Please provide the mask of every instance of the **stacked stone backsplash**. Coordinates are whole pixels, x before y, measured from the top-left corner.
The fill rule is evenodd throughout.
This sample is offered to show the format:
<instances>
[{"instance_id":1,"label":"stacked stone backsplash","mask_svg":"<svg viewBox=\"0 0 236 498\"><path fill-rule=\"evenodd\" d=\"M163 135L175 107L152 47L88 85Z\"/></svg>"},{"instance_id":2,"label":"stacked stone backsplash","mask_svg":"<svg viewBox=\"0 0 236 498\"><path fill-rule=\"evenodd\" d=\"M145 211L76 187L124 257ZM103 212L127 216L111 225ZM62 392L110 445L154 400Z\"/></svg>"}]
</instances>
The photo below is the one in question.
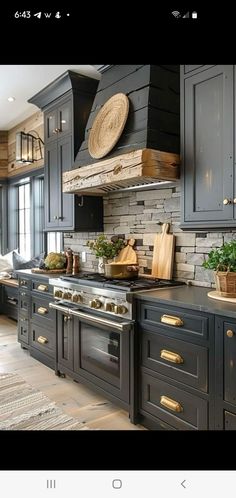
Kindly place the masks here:
<instances>
[{"instance_id":1,"label":"stacked stone backsplash","mask_svg":"<svg viewBox=\"0 0 236 498\"><path fill-rule=\"evenodd\" d=\"M200 286L215 287L213 272L202 267L202 263L212 248L220 247L224 243L236 237L236 233L229 230L220 233L214 232L188 232L180 230L180 200L181 190L179 185L173 188L132 192L118 192L104 197L104 232L108 238L115 234L125 234L126 240L131 237L136 239L135 251L137 251L140 273L151 273L154 239L157 232L161 231L160 223L167 222L171 224L170 231L176 235L176 246L173 278ZM64 234L64 247L70 247L81 255L82 250L86 252L86 262L82 263L80 256L80 269L86 271L97 271L98 261L86 245L87 241L95 239L100 233L78 233Z\"/></svg>"}]
</instances>

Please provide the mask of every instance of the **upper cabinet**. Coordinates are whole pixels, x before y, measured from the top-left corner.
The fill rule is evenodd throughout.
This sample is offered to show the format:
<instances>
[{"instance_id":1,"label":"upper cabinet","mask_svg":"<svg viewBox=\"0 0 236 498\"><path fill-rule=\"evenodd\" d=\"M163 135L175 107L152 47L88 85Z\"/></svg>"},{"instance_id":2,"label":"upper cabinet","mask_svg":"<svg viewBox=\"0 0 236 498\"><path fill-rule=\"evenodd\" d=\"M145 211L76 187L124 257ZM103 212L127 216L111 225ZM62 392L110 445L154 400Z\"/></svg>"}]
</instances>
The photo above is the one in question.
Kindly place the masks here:
<instances>
[{"instance_id":1,"label":"upper cabinet","mask_svg":"<svg viewBox=\"0 0 236 498\"><path fill-rule=\"evenodd\" d=\"M72 107L73 105L72 98L67 98L68 97L59 100L56 106L54 105L46 112L44 116L45 130L45 142L48 143L53 140L57 137L61 137L67 134L72 132Z\"/></svg>"},{"instance_id":2,"label":"upper cabinet","mask_svg":"<svg viewBox=\"0 0 236 498\"><path fill-rule=\"evenodd\" d=\"M234 181L234 143L235 139L234 132L234 65L217 65L213 66L181 66L181 112L182 184L182 229L200 229L236 227L236 191ZM186 67L191 68L186 74Z\"/></svg>"},{"instance_id":3,"label":"upper cabinet","mask_svg":"<svg viewBox=\"0 0 236 498\"><path fill-rule=\"evenodd\" d=\"M103 201L102 197L82 196L62 193L62 173L72 169L75 157L83 140L85 128L99 81L68 71L28 101L41 108L44 112L45 169L45 231L103 231Z\"/></svg>"}]
</instances>

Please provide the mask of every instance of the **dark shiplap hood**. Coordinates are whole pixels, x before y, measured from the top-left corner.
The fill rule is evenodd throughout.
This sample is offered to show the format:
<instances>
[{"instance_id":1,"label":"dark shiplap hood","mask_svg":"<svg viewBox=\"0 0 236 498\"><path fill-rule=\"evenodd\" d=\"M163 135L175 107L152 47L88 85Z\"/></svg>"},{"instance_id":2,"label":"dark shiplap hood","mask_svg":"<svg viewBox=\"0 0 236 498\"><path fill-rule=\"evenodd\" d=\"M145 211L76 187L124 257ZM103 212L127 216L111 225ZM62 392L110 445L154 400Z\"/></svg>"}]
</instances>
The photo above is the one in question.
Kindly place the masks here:
<instances>
[{"instance_id":1,"label":"dark shiplap hood","mask_svg":"<svg viewBox=\"0 0 236 498\"><path fill-rule=\"evenodd\" d=\"M164 181L176 181L179 177L179 66L169 65L114 65L101 67L102 75L86 127L84 140L76 157L72 172L64 173L64 192L70 192L105 193L110 191L142 185L162 183ZM122 134L118 142L109 154L100 160L96 160L89 155L88 148L88 137L95 118L100 110L110 97L121 92L128 96L130 105L128 118Z\"/></svg>"}]
</instances>

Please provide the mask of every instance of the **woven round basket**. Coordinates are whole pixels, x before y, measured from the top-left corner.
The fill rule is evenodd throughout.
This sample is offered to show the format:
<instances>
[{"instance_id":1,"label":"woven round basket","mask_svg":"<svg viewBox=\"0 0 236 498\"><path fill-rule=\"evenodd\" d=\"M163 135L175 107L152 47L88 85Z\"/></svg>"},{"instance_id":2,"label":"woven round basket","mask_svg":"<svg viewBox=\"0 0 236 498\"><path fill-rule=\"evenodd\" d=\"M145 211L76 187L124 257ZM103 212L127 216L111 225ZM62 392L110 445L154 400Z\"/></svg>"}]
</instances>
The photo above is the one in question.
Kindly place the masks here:
<instances>
[{"instance_id":1,"label":"woven round basket","mask_svg":"<svg viewBox=\"0 0 236 498\"><path fill-rule=\"evenodd\" d=\"M236 297L236 272L229 272L215 271L214 273L216 285L216 289L222 297Z\"/></svg>"},{"instance_id":2,"label":"woven round basket","mask_svg":"<svg viewBox=\"0 0 236 498\"><path fill-rule=\"evenodd\" d=\"M129 108L129 101L127 96L122 93L117 93L107 101L97 115L94 121L89 135L88 144L88 150L91 157L99 159L107 155L113 148L119 139L122 133L128 116Z\"/></svg>"}]
</instances>

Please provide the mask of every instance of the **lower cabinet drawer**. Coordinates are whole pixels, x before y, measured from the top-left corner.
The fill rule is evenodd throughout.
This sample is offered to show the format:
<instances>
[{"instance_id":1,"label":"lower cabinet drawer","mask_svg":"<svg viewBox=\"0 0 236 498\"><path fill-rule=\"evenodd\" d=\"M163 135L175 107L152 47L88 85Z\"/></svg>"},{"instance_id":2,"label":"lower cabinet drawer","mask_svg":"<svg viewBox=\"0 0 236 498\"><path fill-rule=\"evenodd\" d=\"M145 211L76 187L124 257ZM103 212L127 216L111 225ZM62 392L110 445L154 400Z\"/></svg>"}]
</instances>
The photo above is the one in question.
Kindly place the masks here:
<instances>
[{"instance_id":1,"label":"lower cabinet drawer","mask_svg":"<svg viewBox=\"0 0 236 498\"><path fill-rule=\"evenodd\" d=\"M33 323L31 323L30 341L30 345L35 348L53 358L56 356L56 334L55 330L48 330L40 326Z\"/></svg>"},{"instance_id":2,"label":"lower cabinet drawer","mask_svg":"<svg viewBox=\"0 0 236 498\"><path fill-rule=\"evenodd\" d=\"M236 430L236 414L231 413L227 411L225 411L224 416L224 429L227 430Z\"/></svg>"},{"instance_id":3,"label":"lower cabinet drawer","mask_svg":"<svg viewBox=\"0 0 236 498\"><path fill-rule=\"evenodd\" d=\"M208 402L198 397L184 391L143 372L141 374L141 411L143 410L148 413L167 423L174 428L182 430L208 430Z\"/></svg>"},{"instance_id":4,"label":"lower cabinet drawer","mask_svg":"<svg viewBox=\"0 0 236 498\"><path fill-rule=\"evenodd\" d=\"M18 322L18 339L19 341L24 343L27 344L29 343L29 323L27 319L19 317Z\"/></svg>"},{"instance_id":5,"label":"lower cabinet drawer","mask_svg":"<svg viewBox=\"0 0 236 498\"><path fill-rule=\"evenodd\" d=\"M166 336L146 331L142 331L142 356L141 361L143 365L150 369L174 379L180 382L198 389L204 392L208 392L208 349L203 347Z\"/></svg>"},{"instance_id":6,"label":"lower cabinet drawer","mask_svg":"<svg viewBox=\"0 0 236 498\"><path fill-rule=\"evenodd\" d=\"M31 306L31 316L34 322L38 322L40 323L45 327L55 327L56 321L56 311L53 309L49 307L49 300L33 296L32 295Z\"/></svg>"}]
</instances>

